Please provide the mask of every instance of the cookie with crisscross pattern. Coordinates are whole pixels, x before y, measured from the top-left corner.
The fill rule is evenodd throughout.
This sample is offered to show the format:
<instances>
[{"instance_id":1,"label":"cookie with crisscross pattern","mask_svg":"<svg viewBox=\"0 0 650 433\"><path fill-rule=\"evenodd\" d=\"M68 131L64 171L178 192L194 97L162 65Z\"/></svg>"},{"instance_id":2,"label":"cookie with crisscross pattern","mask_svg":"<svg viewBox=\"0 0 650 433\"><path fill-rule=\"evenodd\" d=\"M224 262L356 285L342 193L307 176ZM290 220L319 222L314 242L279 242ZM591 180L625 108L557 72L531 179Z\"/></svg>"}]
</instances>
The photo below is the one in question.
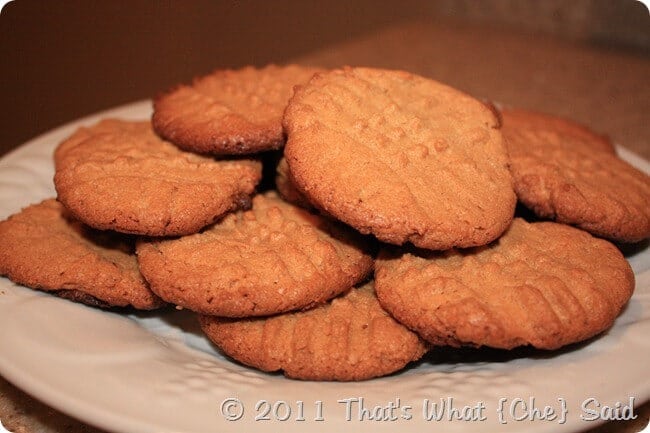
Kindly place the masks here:
<instances>
[{"instance_id":1,"label":"cookie with crisscross pattern","mask_svg":"<svg viewBox=\"0 0 650 433\"><path fill-rule=\"evenodd\" d=\"M134 239L114 232L101 232L90 228L73 219L63 206L53 198L26 208L0 223L0 275L5 275L19 284L53 293L59 296L96 307L132 306L139 309L154 309L165 303L151 291L138 269L134 251Z\"/></svg>"},{"instance_id":2,"label":"cookie with crisscross pattern","mask_svg":"<svg viewBox=\"0 0 650 433\"><path fill-rule=\"evenodd\" d=\"M217 70L212 73L194 80L191 85L181 85L155 99L152 121L158 134L186 150L202 153L225 154L246 154L281 148L285 141L281 123L281 117L295 85L307 82L312 75L320 69L295 65L281 66L269 65L263 68L247 67L236 70Z\"/></svg>"},{"instance_id":3,"label":"cookie with crisscross pattern","mask_svg":"<svg viewBox=\"0 0 650 433\"><path fill-rule=\"evenodd\" d=\"M197 234L176 239L143 241L138 244L137 251L141 270L151 285L153 291L167 301L204 314L232 317L260 316L309 307L324 302L365 278L372 271L373 259L368 252L365 239L357 233L336 223L281 200L273 191L254 197L251 210L230 214L218 223Z\"/></svg>"},{"instance_id":4,"label":"cookie with crisscross pattern","mask_svg":"<svg viewBox=\"0 0 650 433\"><path fill-rule=\"evenodd\" d=\"M298 87L286 110L283 122L289 138L284 153L293 179L303 194L317 207L364 233L371 233L384 242L396 244L410 242L422 248L437 249L483 245L493 240L503 232L512 219L516 200L509 171L498 118L485 104L446 85L405 72L362 68L347 68L315 75L306 85Z\"/></svg>"},{"instance_id":5,"label":"cookie with crisscross pattern","mask_svg":"<svg viewBox=\"0 0 650 433\"><path fill-rule=\"evenodd\" d=\"M650 177L616 156L608 140L567 119L563 119L524 110L507 109L502 112L504 137L508 148L515 189L519 200L541 217L550 218L562 223L574 225L599 236L621 242L635 242L650 237Z\"/></svg>"},{"instance_id":6,"label":"cookie with crisscross pattern","mask_svg":"<svg viewBox=\"0 0 650 433\"><path fill-rule=\"evenodd\" d=\"M203 330L212 341L228 355L245 364L266 371L283 370L287 377L306 380L335 380L340 381L363 380L389 374L401 369L410 362L418 359L427 351L427 346L418 336L396 321L381 308L374 293L372 281L359 288L355 288L325 304L307 311L283 314L266 318L233 320L200 315L200 322Z\"/></svg>"},{"instance_id":7,"label":"cookie with crisscross pattern","mask_svg":"<svg viewBox=\"0 0 650 433\"><path fill-rule=\"evenodd\" d=\"M381 303L394 317L433 344L488 346L507 349L523 345L546 349L553 349L591 337L610 327L632 294L634 287L634 273L621 253L614 245L576 228L551 222L529 223L517 217L504 235L492 244L467 250L453 250L441 253L383 251L377 261L375 275L377 293Z\"/></svg>"},{"instance_id":8,"label":"cookie with crisscross pattern","mask_svg":"<svg viewBox=\"0 0 650 433\"><path fill-rule=\"evenodd\" d=\"M55 185L59 199L77 219L95 228L116 230L120 232L156 236L169 236L195 233L231 210L247 206L261 176L262 165L259 161L242 159L232 160L218 160L182 151L170 143L161 139L153 132L150 122L107 119L89 127L81 128L59 145L55 153Z\"/></svg>"}]
</instances>

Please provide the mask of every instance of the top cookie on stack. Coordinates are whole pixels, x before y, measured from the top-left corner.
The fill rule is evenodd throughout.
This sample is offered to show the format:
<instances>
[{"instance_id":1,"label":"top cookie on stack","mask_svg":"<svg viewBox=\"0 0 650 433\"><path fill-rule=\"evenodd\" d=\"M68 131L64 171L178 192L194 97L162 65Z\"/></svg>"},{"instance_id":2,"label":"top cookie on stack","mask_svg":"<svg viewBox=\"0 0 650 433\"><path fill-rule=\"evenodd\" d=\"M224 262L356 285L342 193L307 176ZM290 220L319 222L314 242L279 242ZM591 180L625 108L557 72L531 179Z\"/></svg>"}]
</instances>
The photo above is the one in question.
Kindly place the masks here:
<instances>
[{"instance_id":1,"label":"top cookie on stack","mask_svg":"<svg viewBox=\"0 0 650 433\"><path fill-rule=\"evenodd\" d=\"M292 177L298 188L314 205L364 233L371 233L384 242L400 245L409 241L421 248L445 250L454 247L468 247L486 244L498 237L508 226L512 219L516 202L498 119L489 107L466 94L437 82L405 72L362 68L345 68L315 75L306 86L298 86L286 110L283 121L288 137L285 154Z\"/></svg>"}]
</instances>

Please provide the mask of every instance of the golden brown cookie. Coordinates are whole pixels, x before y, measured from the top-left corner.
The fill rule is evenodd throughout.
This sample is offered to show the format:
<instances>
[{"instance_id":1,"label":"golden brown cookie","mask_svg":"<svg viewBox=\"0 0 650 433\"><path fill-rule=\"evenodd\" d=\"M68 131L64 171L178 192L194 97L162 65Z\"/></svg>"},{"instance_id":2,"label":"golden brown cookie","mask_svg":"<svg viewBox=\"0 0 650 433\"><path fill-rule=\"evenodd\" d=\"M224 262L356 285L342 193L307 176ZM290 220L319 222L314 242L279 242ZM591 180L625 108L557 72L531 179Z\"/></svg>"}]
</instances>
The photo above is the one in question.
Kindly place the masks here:
<instances>
[{"instance_id":1,"label":"golden brown cookie","mask_svg":"<svg viewBox=\"0 0 650 433\"><path fill-rule=\"evenodd\" d=\"M154 309L165 303L150 291L146 282L139 272L134 252L133 239L116 233L93 230L72 219L61 204L52 198L26 208L0 223L0 275L5 275L14 282L33 288L44 290L62 297L97 307L132 306L139 309Z\"/></svg>"},{"instance_id":2,"label":"golden brown cookie","mask_svg":"<svg viewBox=\"0 0 650 433\"><path fill-rule=\"evenodd\" d=\"M616 154L615 146L608 136L599 134L585 126L575 121L561 117L543 113L509 107L500 109L502 121L504 114L510 119L509 123L520 122L525 122L527 128L534 131L541 137L546 137L548 141L553 141L561 143L566 146L580 146L589 149L602 151L613 154ZM502 131L505 135L505 128L502 127Z\"/></svg>"},{"instance_id":3,"label":"golden brown cookie","mask_svg":"<svg viewBox=\"0 0 650 433\"><path fill-rule=\"evenodd\" d=\"M282 198L289 202L306 209L312 209L313 207L306 197L297 189L293 180L292 180L288 165L285 158L283 156L277 164L275 181L275 185Z\"/></svg>"},{"instance_id":4,"label":"golden brown cookie","mask_svg":"<svg viewBox=\"0 0 650 433\"><path fill-rule=\"evenodd\" d=\"M309 307L326 301L362 280L372 271L373 259L365 249L364 241L358 233L283 201L273 191L254 197L252 209L228 215L223 220L200 233L176 239L143 241L138 243L137 252L141 271L150 284L154 292L167 301L204 314L232 317L260 316Z\"/></svg>"},{"instance_id":5,"label":"golden brown cookie","mask_svg":"<svg viewBox=\"0 0 650 433\"><path fill-rule=\"evenodd\" d=\"M508 349L528 344L543 349L553 349L589 338L609 328L632 294L634 287L633 271L619 250L607 241L596 238L579 229L551 222L532 223L516 218L506 233L492 245L461 251L452 250L444 253L399 253L382 251L376 265L376 289L381 305L398 320L434 344L485 346Z\"/></svg>"},{"instance_id":6,"label":"golden brown cookie","mask_svg":"<svg viewBox=\"0 0 650 433\"><path fill-rule=\"evenodd\" d=\"M281 122L281 117L295 85L307 82L312 75L320 69L295 65L283 66L270 65L260 69L249 66L238 70L217 70L206 76L197 79L190 85L182 85L155 99L152 122L157 133L183 149L201 153L226 154L246 154L280 148L285 143Z\"/></svg>"},{"instance_id":7,"label":"golden brown cookie","mask_svg":"<svg viewBox=\"0 0 650 433\"><path fill-rule=\"evenodd\" d=\"M110 119L102 121L93 126L80 129L58 146L55 155L56 171L54 181L59 200L81 221L95 228L116 230L120 232L156 236L181 235L195 233L228 212L248 204L249 199L261 177L261 162L250 160L216 160L182 151L157 137L152 130L149 122L136 122Z\"/></svg>"},{"instance_id":8,"label":"golden brown cookie","mask_svg":"<svg viewBox=\"0 0 650 433\"><path fill-rule=\"evenodd\" d=\"M283 370L287 377L306 380L333 380L342 381L363 380L390 374L403 368L410 362L419 359L427 350L426 344L416 335L390 317L378 304L371 281L358 289L354 288L328 303L310 310L279 315L266 318L233 320L208 316L199 316L201 327L211 341L228 355L244 364L269 372Z\"/></svg>"},{"instance_id":9,"label":"golden brown cookie","mask_svg":"<svg viewBox=\"0 0 650 433\"><path fill-rule=\"evenodd\" d=\"M602 237L621 242L635 242L650 236L650 177L619 158L604 144L602 138L565 119L555 119L522 110L503 110L503 132L510 156L510 166L519 200L541 217L576 226Z\"/></svg>"},{"instance_id":10,"label":"golden brown cookie","mask_svg":"<svg viewBox=\"0 0 650 433\"><path fill-rule=\"evenodd\" d=\"M286 110L283 122L288 135L285 155L293 178L301 192L317 207L352 226L363 233L372 233L383 241L395 244L410 242L422 248L445 249L455 246L467 247L486 244L499 236L511 221L516 203L498 119L486 105L450 87L406 72L359 68L346 68L316 75L306 86L298 87Z\"/></svg>"}]
</instances>

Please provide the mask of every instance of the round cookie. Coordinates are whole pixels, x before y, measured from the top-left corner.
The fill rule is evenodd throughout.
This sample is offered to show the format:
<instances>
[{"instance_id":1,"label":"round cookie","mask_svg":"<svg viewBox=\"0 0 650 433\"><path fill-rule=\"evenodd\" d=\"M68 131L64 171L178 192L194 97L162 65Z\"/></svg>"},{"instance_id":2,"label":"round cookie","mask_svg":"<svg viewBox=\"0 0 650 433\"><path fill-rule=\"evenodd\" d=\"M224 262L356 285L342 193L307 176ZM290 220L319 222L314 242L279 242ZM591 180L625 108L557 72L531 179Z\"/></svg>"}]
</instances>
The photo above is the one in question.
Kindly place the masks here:
<instances>
[{"instance_id":1,"label":"round cookie","mask_svg":"<svg viewBox=\"0 0 650 433\"><path fill-rule=\"evenodd\" d=\"M510 109L502 111L503 131L510 157L510 168L513 175L515 188L519 200L539 216L579 227L596 235L620 242L635 242L650 237L650 177L619 158L608 147L601 137L565 119L557 119L527 111Z\"/></svg>"},{"instance_id":2,"label":"round cookie","mask_svg":"<svg viewBox=\"0 0 650 433\"><path fill-rule=\"evenodd\" d=\"M72 219L61 204L52 198L26 208L0 223L0 275L5 275L14 282L33 288L43 290L71 300L98 307L129 306L147 310L159 307L165 303L150 291L138 268L137 261L133 251L133 240L117 233L97 232Z\"/></svg>"},{"instance_id":3,"label":"round cookie","mask_svg":"<svg viewBox=\"0 0 650 433\"><path fill-rule=\"evenodd\" d=\"M217 70L210 74L197 79L190 85L181 85L155 99L152 121L157 133L183 149L201 153L226 154L246 154L281 148L284 143L284 136L281 123L282 114L293 91L294 85L305 83L320 69L295 65L283 66L270 65L260 69L249 66L238 70Z\"/></svg>"},{"instance_id":4,"label":"round cookie","mask_svg":"<svg viewBox=\"0 0 650 433\"><path fill-rule=\"evenodd\" d=\"M305 380L331 380L342 381L363 380L390 374L403 368L410 362L417 360L427 351L427 346L418 336L397 322L382 309L375 296L372 281L359 288L355 288L325 304L310 310L294 313L288 313L267 318L234 320L208 316L199 316L201 326L207 337L229 356L245 364L267 372L282 370L287 377Z\"/></svg>"},{"instance_id":5,"label":"round cookie","mask_svg":"<svg viewBox=\"0 0 650 433\"><path fill-rule=\"evenodd\" d=\"M461 251L453 250L443 253L394 253L384 250L377 261L375 273L377 294L383 307L397 319L435 345L453 345L487 346L507 349L528 344L543 349L553 349L589 338L609 328L631 296L634 288L634 273L620 251L610 243L573 227L551 222L532 223L516 218L506 233L492 245Z\"/></svg>"},{"instance_id":6,"label":"round cookie","mask_svg":"<svg viewBox=\"0 0 650 433\"><path fill-rule=\"evenodd\" d=\"M489 107L465 94L437 82L404 72L361 68L346 68L315 75L306 86L298 87L286 110L283 121L288 137L285 154L293 179L301 192L317 207L364 233L371 233L384 242L399 244L409 242L426 249L447 249L454 246L467 247L488 244L505 230L512 219L516 202L498 120Z\"/></svg>"},{"instance_id":7,"label":"round cookie","mask_svg":"<svg viewBox=\"0 0 650 433\"><path fill-rule=\"evenodd\" d=\"M197 234L176 239L156 240L138 242L137 253L141 271L150 284L153 291L168 302L205 314L232 317L259 316L306 308L326 301L362 280L372 271L373 259L365 249L364 239L355 232L279 199L274 192L254 196L252 209L231 214L218 223Z\"/></svg>"},{"instance_id":8,"label":"round cookie","mask_svg":"<svg viewBox=\"0 0 650 433\"><path fill-rule=\"evenodd\" d=\"M261 177L261 162L250 160L216 160L182 151L157 137L148 122L137 122L109 119L87 128L81 128L59 146L55 153L56 171L54 181L59 199L77 219L95 228L116 230L120 232L156 236L169 236L195 233L228 212L249 204L249 199Z\"/></svg>"},{"instance_id":9,"label":"round cookie","mask_svg":"<svg viewBox=\"0 0 650 433\"><path fill-rule=\"evenodd\" d=\"M297 189L293 180L292 180L288 165L284 157L279 160L278 165L277 163L275 182L276 188L284 200L306 209L313 209L313 207L302 193Z\"/></svg>"},{"instance_id":10,"label":"round cookie","mask_svg":"<svg viewBox=\"0 0 650 433\"><path fill-rule=\"evenodd\" d=\"M521 122L521 127L528 129L541 137L545 137L549 141L554 141L570 147L577 146L584 147L588 149L602 151L615 155L616 151L615 146L608 136L599 134L593 131L586 126L569 119L544 113L525 110L508 107L500 110L502 122L504 115L508 117L510 124ZM502 131L505 137L506 131L505 126L502 126Z\"/></svg>"}]
</instances>

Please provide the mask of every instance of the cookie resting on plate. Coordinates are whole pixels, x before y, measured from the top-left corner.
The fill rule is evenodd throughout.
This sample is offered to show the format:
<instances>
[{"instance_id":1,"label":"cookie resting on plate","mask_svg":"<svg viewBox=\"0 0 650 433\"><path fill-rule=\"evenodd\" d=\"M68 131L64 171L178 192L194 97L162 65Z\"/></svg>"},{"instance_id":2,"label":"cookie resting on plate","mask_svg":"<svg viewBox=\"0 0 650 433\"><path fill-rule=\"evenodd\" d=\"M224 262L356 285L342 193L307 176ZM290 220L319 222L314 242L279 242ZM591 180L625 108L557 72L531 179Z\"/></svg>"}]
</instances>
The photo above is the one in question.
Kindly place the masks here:
<instances>
[{"instance_id":1,"label":"cookie resting on plate","mask_svg":"<svg viewBox=\"0 0 650 433\"><path fill-rule=\"evenodd\" d=\"M149 282L153 291L167 301L200 313L231 317L258 316L305 308L324 302L351 287L372 272L373 261L363 236L346 227L281 200L274 191L253 197L251 210L230 214L218 223L197 234L175 239L156 239L138 242L137 253L141 271Z\"/></svg>"},{"instance_id":2,"label":"cookie resting on plate","mask_svg":"<svg viewBox=\"0 0 650 433\"><path fill-rule=\"evenodd\" d=\"M210 74L197 79L190 85L181 85L155 99L152 121L156 132L182 149L202 153L225 154L247 154L281 148L285 140L281 122L282 115L295 85L307 82L313 74L321 69L296 65L280 66L270 65L260 69L249 66L238 70L217 70Z\"/></svg>"},{"instance_id":3,"label":"cookie resting on plate","mask_svg":"<svg viewBox=\"0 0 650 433\"><path fill-rule=\"evenodd\" d=\"M283 370L287 377L306 380L331 380L342 381L363 380L390 374L403 368L409 363L418 359L427 351L427 345L415 334L397 322L381 308L374 293L372 281L359 288L355 288L325 304L310 310L294 313L288 313L264 318L235 320L208 316L199 316L201 327L211 341L228 355L244 364L269 372Z\"/></svg>"},{"instance_id":4,"label":"cookie resting on plate","mask_svg":"<svg viewBox=\"0 0 650 433\"><path fill-rule=\"evenodd\" d=\"M375 277L377 295L383 307L397 319L435 345L453 345L486 346L508 349L527 344L542 349L553 349L587 339L608 329L632 295L635 283L633 271L619 250L612 244L577 228L552 222L528 223L518 217L502 237L488 246L437 253L382 250L376 264Z\"/></svg>"},{"instance_id":5,"label":"cookie resting on plate","mask_svg":"<svg viewBox=\"0 0 650 433\"><path fill-rule=\"evenodd\" d=\"M297 87L282 120L288 136L284 154L297 187L316 207L364 233L372 233L382 241L400 245L409 241L420 248L443 249L483 245L495 239L505 230L512 219L516 202L498 119L488 106L461 92L438 82L405 72L362 68L347 68L314 75L307 85Z\"/></svg>"},{"instance_id":6,"label":"cookie resting on plate","mask_svg":"<svg viewBox=\"0 0 650 433\"><path fill-rule=\"evenodd\" d=\"M33 288L43 290L71 300L102 308L131 306L148 310L162 306L164 302L149 290L147 283L139 272L134 251L134 239L114 232L101 232L91 229L72 219L62 205L52 198L26 208L0 223L0 275L5 275L14 282Z\"/></svg>"},{"instance_id":7,"label":"cookie resting on plate","mask_svg":"<svg viewBox=\"0 0 650 433\"><path fill-rule=\"evenodd\" d=\"M510 109L502 111L503 131L511 161L510 166L517 195L520 201L540 217L553 219L558 222L577 226L598 236L620 242L636 242L650 237L650 177L616 156L603 142L603 138L569 121L522 110Z\"/></svg>"},{"instance_id":8,"label":"cookie resting on plate","mask_svg":"<svg viewBox=\"0 0 650 433\"><path fill-rule=\"evenodd\" d=\"M261 162L253 160L217 160L182 151L155 135L149 122L108 119L89 127L81 128L59 145L55 152L55 185L59 199L76 218L95 228L113 230L126 233L156 236L171 236L195 233L227 213L250 203L250 197L261 178Z\"/></svg>"}]
</instances>

